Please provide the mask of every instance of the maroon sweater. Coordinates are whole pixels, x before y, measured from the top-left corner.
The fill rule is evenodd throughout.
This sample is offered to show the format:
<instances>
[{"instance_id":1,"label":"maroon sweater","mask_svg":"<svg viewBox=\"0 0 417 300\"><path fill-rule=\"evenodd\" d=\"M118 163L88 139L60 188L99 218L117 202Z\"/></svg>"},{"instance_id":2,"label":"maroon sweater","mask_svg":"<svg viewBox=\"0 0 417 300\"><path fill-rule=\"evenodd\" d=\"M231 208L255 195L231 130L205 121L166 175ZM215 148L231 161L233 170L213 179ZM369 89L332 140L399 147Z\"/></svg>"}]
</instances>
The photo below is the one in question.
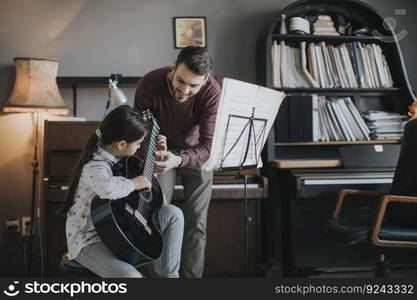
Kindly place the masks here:
<instances>
[{"instance_id":1,"label":"maroon sweater","mask_svg":"<svg viewBox=\"0 0 417 300\"><path fill-rule=\"evenodd\" d=\"M167 137L168 148L181 150L182 163L181 167L193 166L204 163L208 159L210 154L219 99L221 90L219 85L214 78L210 77L197 94L193 96L183 103L177 102L171 93L170 93L167 80L167 74L171 69L171 67L165 67L150 72L143 77L137 84L134 107L139 112L149 108L157 119L160 127L160 133Z\"/></svg>"}]
</instances>

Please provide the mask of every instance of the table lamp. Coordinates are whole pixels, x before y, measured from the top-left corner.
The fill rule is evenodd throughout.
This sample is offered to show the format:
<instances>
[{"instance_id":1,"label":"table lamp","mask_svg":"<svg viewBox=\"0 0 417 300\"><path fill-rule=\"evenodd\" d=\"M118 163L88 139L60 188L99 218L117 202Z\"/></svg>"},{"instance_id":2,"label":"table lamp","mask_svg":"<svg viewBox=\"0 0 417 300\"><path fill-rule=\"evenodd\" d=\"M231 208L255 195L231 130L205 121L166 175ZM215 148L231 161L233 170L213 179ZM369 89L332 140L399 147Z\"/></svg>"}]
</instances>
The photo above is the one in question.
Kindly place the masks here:
<instances>
[{"instance_id":1,"label":"table lamp","mask_svg":"<svg viewBox=\"0 0 417 300\"><path fill-rule=\"evenodd\" d=\"M14 60L16 68L16 77L13 90L10 97L3 108L3 112L16 113L32 113L36 114L36 124L34 152L34 158L32 162L32 194L30 212L31 216L30 229L28 233L28 251L29 255L27 267L27 274L29 278L31 272L33 233L36 192L36 187L39 162L38 161L38 138L39 134L40 118L42 113L66 115L69 111L62 98L57 87L56 78L59 60L47 58L16 57Z\"/></svg>"}]
</instances>

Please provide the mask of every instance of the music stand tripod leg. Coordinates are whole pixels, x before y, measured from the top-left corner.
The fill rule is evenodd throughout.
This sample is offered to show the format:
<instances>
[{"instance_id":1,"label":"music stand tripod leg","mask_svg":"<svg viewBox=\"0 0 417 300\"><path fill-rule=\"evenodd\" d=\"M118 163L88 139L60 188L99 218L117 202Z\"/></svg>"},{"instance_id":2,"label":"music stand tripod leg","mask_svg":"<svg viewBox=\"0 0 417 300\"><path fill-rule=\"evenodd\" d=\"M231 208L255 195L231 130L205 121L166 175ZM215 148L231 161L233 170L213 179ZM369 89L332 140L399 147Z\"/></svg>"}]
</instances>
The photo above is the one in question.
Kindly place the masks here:
<instances>
[{"instance_id":1,"label":"music stand tripod leg","mask_svg":"<svg viewBox=\"0 0 417 300\"><path fill-rule=\"evenodd\" d=\"M247 188L247 176L245 173L244 178L244 206L245 214L244 218L245 226L245 263L246 277L249 277L249 226L252 220L251 216L248 213L248 209Z\"/></svg>"}]
</instances>

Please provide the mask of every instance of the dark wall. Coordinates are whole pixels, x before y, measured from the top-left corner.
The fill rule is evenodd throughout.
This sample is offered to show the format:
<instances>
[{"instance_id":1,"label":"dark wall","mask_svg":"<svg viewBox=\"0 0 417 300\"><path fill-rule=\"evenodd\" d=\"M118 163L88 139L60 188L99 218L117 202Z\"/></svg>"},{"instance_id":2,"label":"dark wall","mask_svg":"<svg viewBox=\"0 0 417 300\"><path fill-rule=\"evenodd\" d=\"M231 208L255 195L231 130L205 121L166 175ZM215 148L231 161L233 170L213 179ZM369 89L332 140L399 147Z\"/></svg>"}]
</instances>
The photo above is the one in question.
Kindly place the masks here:
<instances>
[{"instance_id":1,"label":"dark wall","mask_svg":"<svg viewBox=\"0 0 417 300\"><path fill-rule=\"evenodd\" d=\"M8 98L14 81L13 56L30 56L53 57L61 60L58 75L63 76L105 76L111 73L121 73L125 75L138 76L160 66L172 64L178 52L173 45L173 35L172 16L203 16L207 17L208 48L215 60L214 74L220 79L229 77L256 83L256 45L260 32L269 25L278 14L280 10L293 1L262 0L258 1L246 0L179 0L175 1L153 0L77 0L67 1L45 0L32 1L17 0L13 1L1 1L0 6L0 93L0 105ZM367 0L366 2L377 8L384 17L394 17L397 22L397 30L406 29L409 34L401 42L413 87L417 84L416 63L414 38L417 30L414 22L416 3L411 0ZM101 119L102 115L97 108L102 106L106 96L105 89L89 89L80 91L80 115L95 120ZM62 93L66 101L70 104L71 92L64 89ZM405 9L406 15L394 15L395 9ZM127 89L128 97L133 98L133 92Z\"/></svg>"}]
</instances>

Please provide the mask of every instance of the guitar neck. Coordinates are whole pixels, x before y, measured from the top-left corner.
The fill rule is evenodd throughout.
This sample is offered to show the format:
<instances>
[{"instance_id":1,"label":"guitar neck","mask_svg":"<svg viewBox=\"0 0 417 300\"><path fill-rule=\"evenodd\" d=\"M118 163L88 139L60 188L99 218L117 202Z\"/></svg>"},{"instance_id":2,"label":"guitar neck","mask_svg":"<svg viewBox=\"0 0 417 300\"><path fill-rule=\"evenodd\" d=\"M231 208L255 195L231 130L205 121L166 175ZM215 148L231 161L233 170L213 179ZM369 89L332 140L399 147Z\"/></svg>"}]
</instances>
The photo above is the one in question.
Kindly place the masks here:
<instances>
[{"instance_id":1,"label":"guitar neck","mask_svg":"<svg viewBox=\"0 0 417 300\"><path fill-rule=\"evenodd\" d=\"M159 127L155 121L154 120L153 124L149 143L147 151L146 158L144 166L143 175L144 176L150 181L152 181L152 179L154 172L155 156L155 152L157 148L157 140L156 140L159 133Z\"/></svg>"}]
</instances>

